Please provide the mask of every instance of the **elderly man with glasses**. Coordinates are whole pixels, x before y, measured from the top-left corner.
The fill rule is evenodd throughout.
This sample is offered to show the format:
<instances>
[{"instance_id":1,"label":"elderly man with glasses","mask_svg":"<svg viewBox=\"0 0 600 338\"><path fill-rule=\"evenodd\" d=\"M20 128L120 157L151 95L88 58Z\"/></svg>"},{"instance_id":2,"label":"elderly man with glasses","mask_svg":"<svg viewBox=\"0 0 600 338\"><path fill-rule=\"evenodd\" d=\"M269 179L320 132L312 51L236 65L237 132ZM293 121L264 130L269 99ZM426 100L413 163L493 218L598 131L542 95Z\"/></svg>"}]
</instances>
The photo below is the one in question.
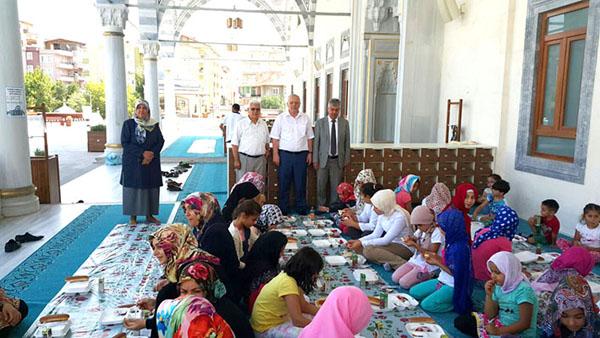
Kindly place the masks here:
<instances>
[{"instance_id":1,"label":"elderly man with glasses","mask_svg":"<svg viewBox=\"0 0 600 338\"><path fill-rule=\"evenodd\" d=\"M249 105L248 112L248 117L240 119L236 124L232 134L231 140L234 163L234 167L236 170L236 181L239 181L246 172L257 172L266 178L266 160L269 154L269 140L270 140L268 128L266 122L261 117L261 109L260 102L256 101L252 101Z\"/></svg>"}]
</instances>

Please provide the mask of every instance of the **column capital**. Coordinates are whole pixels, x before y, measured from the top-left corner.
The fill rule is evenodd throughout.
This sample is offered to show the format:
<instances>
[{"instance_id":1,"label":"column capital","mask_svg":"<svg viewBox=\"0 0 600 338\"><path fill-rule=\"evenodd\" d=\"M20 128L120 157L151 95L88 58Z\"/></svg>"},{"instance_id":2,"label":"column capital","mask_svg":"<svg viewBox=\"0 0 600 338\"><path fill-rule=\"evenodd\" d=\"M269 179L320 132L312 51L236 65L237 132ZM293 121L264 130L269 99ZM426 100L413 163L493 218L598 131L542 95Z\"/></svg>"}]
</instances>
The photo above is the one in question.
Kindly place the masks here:
<instances>
[{"instance_id":1,"label":"column capital","mask_svg":"<svg viewBox=\"0 0 600 338\"><path fill-rule=\"evenodd\" d=\"M158 56L160 48L160 43L156 40L142 40L140 41L142 46L144 57L147 58L156 59Z\"/></svg>"},{"instance_id":2,"label":"column capital","mask_svg":"<svg viewBox=\"0 0 600 338\"><path fill-rule=\"evenodd\" d=\"M105 32L112 33L122 33L125 28L128 15L128 8L123 4L97 4L97 9L100 16L102 25Z\"/></svg>"}]
</instances>

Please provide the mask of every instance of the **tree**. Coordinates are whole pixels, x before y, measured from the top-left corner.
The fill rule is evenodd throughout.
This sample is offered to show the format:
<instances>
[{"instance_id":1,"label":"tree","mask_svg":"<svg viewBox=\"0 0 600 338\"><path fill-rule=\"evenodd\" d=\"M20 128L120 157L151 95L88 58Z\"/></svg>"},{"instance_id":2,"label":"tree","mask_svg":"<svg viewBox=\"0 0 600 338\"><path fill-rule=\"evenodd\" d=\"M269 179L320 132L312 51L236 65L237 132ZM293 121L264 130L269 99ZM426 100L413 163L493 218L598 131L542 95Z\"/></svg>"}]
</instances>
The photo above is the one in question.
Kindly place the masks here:
<instances>
[{"instance_id":1,"label":"tree","mask_svg":"<svg viewBox=\"0 0 600 338\"><path fill-rule=\"evenodd\" d=\"M88 82L86 85L86 91L85 95L87 99L88 97L93 111L98 111L103 118L105 118L105 93L104 84L101 80L101 82Z\"/></svg>"},{"instance_id":2,"label":"tree","mask_svg":"<svg viewBox=\"0 0 600 338\"><path fill-rule=\"evenodd\" d=\"M131 86L127 86L127 108L128 114L131 118L133 116L135 108L135 103L140 97L138 96L138 92L133 88Z\"/></svg>"},{"instance_id":3,"label":"tree","mask_svg":"<svg viewBox=\"0 0 600 338\"><path fill-rule=\"evenodd\" d=\"M261 107L264 109L283 109L284 105L282 97L278 96L265 96L261 98Z\"/></svg>"},{"instance_id":4,"label":"tree","mask_svg":"<svg viewBox=\"0 0 600 338\"><path fill-rule=\"evenodd\" d=\"M27 72L25 75L24 80L26 96L26 102L28 107L34 107L34 109L39 109L43 103L46 107L50 107L53 103L53 98L52 94L53 90L53 80L39 68L38 68L31 72Z\"/></svg>"},{"instance_id":5,"label":"tree","mask_svg":"<svg viewBox=\"0 0 600 338\"><path fill-rule=\"evenodd\" d=\"M140 72L136 72L135 75L135 93L136 97L143 99L144 99L144 91L145 79L144 74Z\"/></svg>"},{"instance_id":6,"label":"tree","mask_svg":"<svg viewBox=\"0 0 600 338\"><path fill-rule=\"evenodd\" d=\"M78 112L82 112L83 108L81 107L88 104L88 99L85 94L83 90L79 90L70 95L66 102L68 106L72 108L76 111Z\"/></svg>"}]
</instances>

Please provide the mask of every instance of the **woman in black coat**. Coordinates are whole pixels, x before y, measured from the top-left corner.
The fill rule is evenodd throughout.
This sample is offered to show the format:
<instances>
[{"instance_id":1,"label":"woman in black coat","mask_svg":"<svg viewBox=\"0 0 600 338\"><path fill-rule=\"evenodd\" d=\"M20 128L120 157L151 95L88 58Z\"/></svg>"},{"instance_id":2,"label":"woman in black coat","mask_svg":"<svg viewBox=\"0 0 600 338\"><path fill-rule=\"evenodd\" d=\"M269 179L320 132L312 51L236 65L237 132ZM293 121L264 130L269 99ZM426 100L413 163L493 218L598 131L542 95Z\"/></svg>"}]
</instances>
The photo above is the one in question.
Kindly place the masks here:
<instances>
[{"instance_id":1,"label":"woman in black coat","mask_svg":"<svg viewBox=\"0 0 600 338\"><path fill-rule=\"evenodd\" d=\"M150 111L148 103L143 100L137 100L134 118L125 121L122 128L121 137L121 143L123 147L122 170L120 182L123 187L123 213L130 216L130 224L137 224L137 215L145 215L148 222L160 224L159 220L153 216L159 214L159 192L162 185L160 153L164 144L164 140L157 121L150 117Z\"/></svg>"}]
</instances>

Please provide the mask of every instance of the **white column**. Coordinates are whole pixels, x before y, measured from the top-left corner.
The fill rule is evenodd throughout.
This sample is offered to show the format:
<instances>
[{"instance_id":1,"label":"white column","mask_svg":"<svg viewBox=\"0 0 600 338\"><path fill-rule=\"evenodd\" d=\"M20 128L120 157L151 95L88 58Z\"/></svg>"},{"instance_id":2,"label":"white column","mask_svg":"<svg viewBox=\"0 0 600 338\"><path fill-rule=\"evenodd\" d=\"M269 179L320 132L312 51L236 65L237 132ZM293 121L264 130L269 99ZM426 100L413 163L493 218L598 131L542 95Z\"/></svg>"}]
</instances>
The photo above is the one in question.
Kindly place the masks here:
<instances>
[{"instance_id":1,"label":"white column","mask_svg":"<svg viewBox=\"0 0 600 338\"><path fill-rule=\"evenodd\" d=\"M161 59L164 63L165 67L164 72L164 108L165 124L163 133L169 135L174 135L177 129L176 120L176 105L175 82L175 59L171 57L167 59Z\"/></svg>"},{"instance_id":2,"label":"white column","mask_svg":"<svg viewBox=\"0 0 600 338\"><path fill-rule=\"evenodd\" d=\"M105 148L105 163L108 165L121 165L122 151L120 136L123 123L128 117L127 106L126 78L123 34L128 14L128 10L126 6L121 4L116 5L102 4L97 4L97 8L101 18L105 39L105 88L107 142Z\"/></svg>"},{"instance_id":3,"label":"white column","mask_svg":"<svg viewBox=\"0 0 600 338\"><path fill-rule=\"evenodd\" d=\"M29 149L24 84L20 32L16 0L2 0L0 5L0 43L3 47L0 65L0 216L15 216L32 213L39 210L39 200L35 194L35 189L32 184L32 176Z\"/></svg>"},{"instance_id":4,"label":"white column","mask_svg":"<svg viewBox=\"0 0 600 338\"><path fill-rule=\"evenodd\" d=\"M160 122L161 124L159 100L158 83L157 62L158 54L160 47L159 41L146 40L142 41L142 45L144 56L144 96L150 105L151 117Z\"/></svg>"},{"instance_id":5,"label":"white column","mask_svg":"<svg viewBox=\"0 0 600 338\"><path fill-rule=\"evenodd\" d=\"M365 17L366 5L367 1L356 0L352 0L351 9L351 14L350 51L349 84L349 97L348 112L351 134L351 143L357 143L364 142L365 99L365 83L365 70L367 51L365 48L364 35Z\"/></svg>"}]
</instances>

